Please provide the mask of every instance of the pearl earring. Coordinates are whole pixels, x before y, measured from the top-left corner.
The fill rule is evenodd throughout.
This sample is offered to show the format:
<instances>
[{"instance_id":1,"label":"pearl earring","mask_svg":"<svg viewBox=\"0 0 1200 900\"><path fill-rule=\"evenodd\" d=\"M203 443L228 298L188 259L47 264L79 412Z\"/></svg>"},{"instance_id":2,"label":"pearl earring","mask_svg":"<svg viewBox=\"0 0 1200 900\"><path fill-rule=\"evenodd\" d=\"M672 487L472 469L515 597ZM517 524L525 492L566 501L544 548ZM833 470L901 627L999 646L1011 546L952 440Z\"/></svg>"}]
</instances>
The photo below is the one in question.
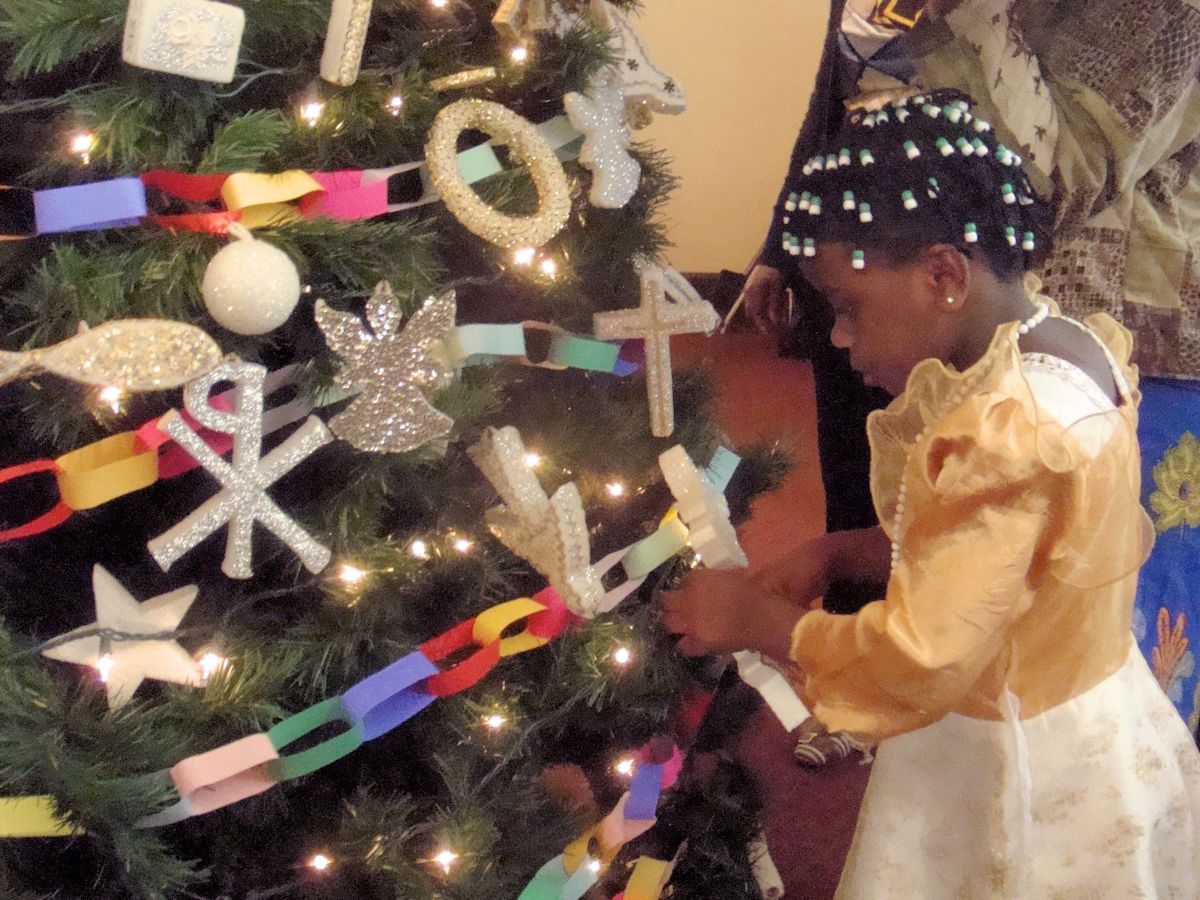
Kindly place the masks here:
<instances>
[{"instance_id":1,"label":"pearl earring","mask_svg":"<svg viewBox=\"0 0 1200 900\"><path fill-rule=\"evenodd\" d=\"M948 296L947 295L946 300L947 305L953 305L955 302L955 298L952 296Z\"/></svg>"}]
</instances>

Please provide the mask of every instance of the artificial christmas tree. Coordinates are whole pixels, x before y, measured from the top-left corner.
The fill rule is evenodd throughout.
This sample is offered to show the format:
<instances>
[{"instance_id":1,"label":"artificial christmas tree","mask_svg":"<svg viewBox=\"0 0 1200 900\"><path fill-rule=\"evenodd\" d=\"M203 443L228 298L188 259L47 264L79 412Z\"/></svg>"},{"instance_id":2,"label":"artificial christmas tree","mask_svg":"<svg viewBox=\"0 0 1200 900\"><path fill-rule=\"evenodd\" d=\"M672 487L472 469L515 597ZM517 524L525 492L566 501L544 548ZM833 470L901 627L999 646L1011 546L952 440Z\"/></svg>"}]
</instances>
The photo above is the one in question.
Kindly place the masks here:
<instances>
[{"instance_id":1,"label":"artificial christmas tree","mask_svg":"<svg viewBox=\"0 0 1200 900\"><path fill-rule=\"evenodd\" d=\"M672 182L661 154L630 142L627 121L682 108L680 90L645 59L623 4L468 0L0 0L0 46L8 65L0 96L0 228L0 316L4 338L0 414L0 893L7 897L524 897L651 896L670 878L677 896L756 896L746 844L755 834L748 785L730 766L686 765L689 673L659 625L654 589L698 559L688 545L732 539L720 487L731 478L735 513L780 473L776 453L749 451L735 471L706 412L703 379L671 384L666 333L650 330L652 430L640 340L599 341L592 317L652 302L703 329L712 310L655 260L667 241L657 211ZM677 443L710 470L702 477L684 455L680 521L656 458Z\"/></svg>"}]
</instances>

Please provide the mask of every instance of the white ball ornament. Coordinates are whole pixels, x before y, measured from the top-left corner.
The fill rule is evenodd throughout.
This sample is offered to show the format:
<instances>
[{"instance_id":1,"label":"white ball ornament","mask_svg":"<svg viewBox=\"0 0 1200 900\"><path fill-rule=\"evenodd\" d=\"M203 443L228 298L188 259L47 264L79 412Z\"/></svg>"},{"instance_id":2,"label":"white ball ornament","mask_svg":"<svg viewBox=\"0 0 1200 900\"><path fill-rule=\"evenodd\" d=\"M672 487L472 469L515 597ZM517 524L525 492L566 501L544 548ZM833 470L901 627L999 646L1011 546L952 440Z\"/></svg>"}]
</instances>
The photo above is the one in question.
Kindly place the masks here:
<instances>
[{"instance_id":1,"label":"white ball ornament","mask_svg":"<svg viewBox=\"0 0 1200 900\"><path fill-rule=\"evenodd\" d=\"M208 312L219 324L231 331L246 335L264 334L283 324L295 309L301 293L299 274L291 259L280 249L264 241L255 239L243 226L233 223L228 230L237 239L216 253L207 267L201 285L201 293Z\"/></svg>"}]
</instances>

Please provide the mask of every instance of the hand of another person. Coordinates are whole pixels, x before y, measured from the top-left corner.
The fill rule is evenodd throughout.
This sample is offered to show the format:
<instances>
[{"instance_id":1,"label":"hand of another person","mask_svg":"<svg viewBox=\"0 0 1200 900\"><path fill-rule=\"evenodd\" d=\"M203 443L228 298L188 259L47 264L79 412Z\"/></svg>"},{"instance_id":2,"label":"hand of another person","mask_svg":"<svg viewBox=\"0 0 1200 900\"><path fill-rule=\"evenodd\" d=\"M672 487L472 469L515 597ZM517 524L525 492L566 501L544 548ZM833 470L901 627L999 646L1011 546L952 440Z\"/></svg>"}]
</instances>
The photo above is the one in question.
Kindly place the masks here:
<instances>
[{"instance_id":1,"label":"hand of another person","mask_svg":"<svg viewBox=\"0 0 1200 900\"><path fill-rule=\"evenodd\" d=\"M757 329L763 333L779 332L787 327L789 320L788 294L782 273L777 269L760 263L751 270L738 301L744 304L746 313Z\"/></svg>"},{"instance_id":2,"label":"hand of another person","mask_svg":"<svg viewBox=\"0 0 1200 900\"><path fill-rule=\"evenodd\" d=\"M689 574L677 588L664 596L664 621L669 631L683 635L677 647L687 655L722 654L744 649L763 651L781 661L786 661L789 652L791 631L799 615L794 606L769 593L744 570L699 570Z\"/></svg>"}]
</instances>

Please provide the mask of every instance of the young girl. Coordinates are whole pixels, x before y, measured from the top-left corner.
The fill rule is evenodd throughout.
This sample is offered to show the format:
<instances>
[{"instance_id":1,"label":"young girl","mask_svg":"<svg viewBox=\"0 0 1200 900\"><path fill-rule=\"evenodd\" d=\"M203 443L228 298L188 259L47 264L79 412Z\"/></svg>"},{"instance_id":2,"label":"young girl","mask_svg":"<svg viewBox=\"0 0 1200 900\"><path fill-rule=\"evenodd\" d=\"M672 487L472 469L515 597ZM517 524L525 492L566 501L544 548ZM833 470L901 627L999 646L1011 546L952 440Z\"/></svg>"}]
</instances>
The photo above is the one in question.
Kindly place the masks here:
<instances>
[{"instance_id":1,"label":"young girl","mask_svg":"<svg viewBox=\"0 0 1200 900\"><path fill-rule=\"evenodd\" d=\"M872 491L882 528L828 535L754 580L742 572L695 572L666 601L666 617L686 652L721 652L750 646L794 665L797 682L822 723L880 744L838 898L1200 897L1200 753L1138 652L1130 632L1137 572L1151 545L1151 528L1139 504L1136 371L1129 366L1129 333L1103 314L1079 323L1062 317L1023 270L1035 242L1037 203L1016 155L1002 146L961 93L941 91L849 116L839 136L804 167L782 221L785 242L805 276L834 307L833 343L848 350L856 371L897 398L869 419ZM850 617L802 610L834 578L887 580L886 595Z\"/></svg>"}]
</instances>

